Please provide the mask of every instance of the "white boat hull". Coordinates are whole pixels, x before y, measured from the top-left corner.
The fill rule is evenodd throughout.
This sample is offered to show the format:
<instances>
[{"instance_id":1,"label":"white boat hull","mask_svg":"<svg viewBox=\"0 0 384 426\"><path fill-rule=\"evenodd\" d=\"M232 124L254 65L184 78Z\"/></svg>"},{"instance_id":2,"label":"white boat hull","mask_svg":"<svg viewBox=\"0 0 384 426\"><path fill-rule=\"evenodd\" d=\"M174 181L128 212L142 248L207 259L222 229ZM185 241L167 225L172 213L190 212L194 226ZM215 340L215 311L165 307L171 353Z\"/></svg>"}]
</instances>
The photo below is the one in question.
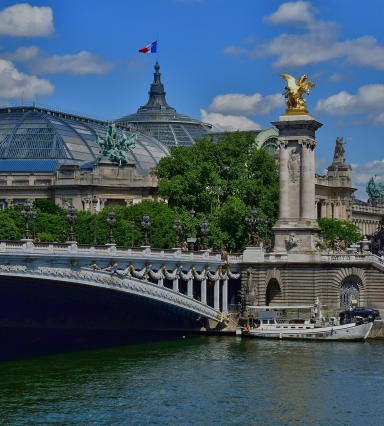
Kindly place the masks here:
<instances>
[{"instance_id":1,"label":"white boat hull","mask_svg":"<svg viewBox=\"0 0 384 426\"><path fill-rule=\"evenodd\" d=\"M250 331L242 330L243 337L262 338L289 339L300 339L323 340L365 340L368 336L373 326L373 322L357 323L317 328L307 328L303 329L281 328L278 329L274 326L268 326L255 328L251 328Z\"/></svg>"}]
</instances>

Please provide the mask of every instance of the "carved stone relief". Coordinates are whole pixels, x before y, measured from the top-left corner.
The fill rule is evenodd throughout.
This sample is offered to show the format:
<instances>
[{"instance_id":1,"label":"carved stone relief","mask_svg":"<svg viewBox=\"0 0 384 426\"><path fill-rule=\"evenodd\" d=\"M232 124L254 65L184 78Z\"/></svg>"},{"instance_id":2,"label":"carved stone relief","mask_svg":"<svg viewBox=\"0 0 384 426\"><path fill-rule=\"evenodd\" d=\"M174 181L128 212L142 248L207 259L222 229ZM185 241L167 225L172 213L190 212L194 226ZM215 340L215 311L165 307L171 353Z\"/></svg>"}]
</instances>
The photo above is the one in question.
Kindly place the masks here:
<instances>
[{"instance_id":1,"label":"carved stone relief","mask_svg":"<svg viewBox=\"0 0 384 426\"><path fill-rule=\"evenodd\" d=\"M300 159L300 155L296 148L292 148L289 155L288 166L289 173L291 181L292 182L294 183L298 181L300 174L300 167L301 163Z\"/></svg>"}]
</instances>

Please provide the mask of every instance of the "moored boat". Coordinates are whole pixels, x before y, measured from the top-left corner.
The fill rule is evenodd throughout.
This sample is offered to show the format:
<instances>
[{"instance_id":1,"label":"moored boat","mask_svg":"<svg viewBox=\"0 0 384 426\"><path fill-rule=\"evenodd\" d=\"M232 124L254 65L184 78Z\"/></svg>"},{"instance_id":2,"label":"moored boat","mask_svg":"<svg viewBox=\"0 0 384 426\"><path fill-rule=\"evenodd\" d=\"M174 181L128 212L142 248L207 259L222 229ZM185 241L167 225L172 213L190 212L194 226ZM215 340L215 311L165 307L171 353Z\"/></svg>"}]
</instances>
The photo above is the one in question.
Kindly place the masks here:
<instances>
[{"instance_id":1,"label":"moored boat","mask_svg":"<svg viewBox=\"0 0 384 426\"><path fill-rule=\"evenodd\" d=\"M261 338L291 339L332 340L348 340L353 341L364 340L368 337L373 325L373 320L355 317L350 318L349 322L341 324L336 317L325 318L321 316L320 302L317 300L314 306L283 306L279 307L263 306L250 307L259 309L258 317L249 319L246 327L241 327L241 333L244 337ZM309 314L303 311L310 311ZM314 310L314 314L312 316L312 310Z\"/></svg>"}]
</instances>

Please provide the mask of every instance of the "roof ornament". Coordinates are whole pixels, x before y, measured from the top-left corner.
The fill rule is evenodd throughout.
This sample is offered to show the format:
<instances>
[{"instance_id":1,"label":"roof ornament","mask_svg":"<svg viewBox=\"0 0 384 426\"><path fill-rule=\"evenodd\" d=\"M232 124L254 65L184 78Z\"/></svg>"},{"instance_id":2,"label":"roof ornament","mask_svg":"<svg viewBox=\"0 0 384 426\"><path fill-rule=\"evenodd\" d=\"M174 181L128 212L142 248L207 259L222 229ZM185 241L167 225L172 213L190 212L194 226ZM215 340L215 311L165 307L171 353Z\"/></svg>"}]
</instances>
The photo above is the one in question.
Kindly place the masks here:
<instances>
[{"instance_id":1,"label":"roof ornament","mask_svg":"<svg viewBox=\"0 0 384 426\"><path fill-rule=\"evenodd\" d=\"M369 197L369 202L376 204L380 199L380 201L384 200L384 187L381 183L377 184L375 182L376 175L375 177L371 177L366 188L366 192L368 193Z\"/></svg>"},{"instance_id":2,"label":"roof ornament","mask_svg":"<svg viewBox=\"0 0 384 426\"><path fill-rule=\"evenodd\" d=\"M344 146L346 143L343 142L343 137L337 137L336 141L336 145L334 154L333 163L340 163L345 164L345 156L344 158L345 150Z\"/></svg>"},{"instance_id":3,"label":"roof ornament","mask_svg":"<svg viewBox=\"0 0 384 426\"><path fill-rule=\"evenodd\" d=\"M315 84L309 81L306 81L308 77L304 73L298 81L293 77L289 75L285 74L279 74L287 81L287 86L285 86L285 92L281 95L288 99L286 103L288 107L284 115L307 115L309 114L305 104L306 99L301 98L305 92L308 96L310 92L309 89L310 87L314 88L318 87Z\"/></svg>"},{"instance_id":4,"label":"roof ornament","mask_svg":"<svg viewBox=\"0 0 384 426\"><path fill-rule=\"evenodd\" d=\"M128 156L128 152L135 148L138 134L134 134L128 138L124 131L121 131L119 138L117 134L116 123L110 122L107 127L105 134L105 139L100 138L97 132L96 135L96 142L101 148L99 152L102 156L97 158L100 160L103 158L107 158L114 162L118 162L120 166L126 163L132 159Z\"/></svg>"}]
</instances>

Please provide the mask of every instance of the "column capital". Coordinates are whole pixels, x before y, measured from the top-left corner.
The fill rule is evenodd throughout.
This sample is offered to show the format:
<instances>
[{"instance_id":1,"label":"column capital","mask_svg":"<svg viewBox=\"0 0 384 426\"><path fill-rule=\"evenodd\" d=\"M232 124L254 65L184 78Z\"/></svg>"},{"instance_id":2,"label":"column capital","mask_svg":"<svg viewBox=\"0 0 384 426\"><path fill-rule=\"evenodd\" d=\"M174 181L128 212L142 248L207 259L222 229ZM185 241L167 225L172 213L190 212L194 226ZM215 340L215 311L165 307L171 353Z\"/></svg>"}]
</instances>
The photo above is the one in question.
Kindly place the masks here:
<instances>
[{"instance_id":1,"label":"column capital","mask_svg":"<svg viewBox=\"0 0 384 426\"><path fill-rule=\"evenodd\" d=\"M288 140L278 139L276 143L276 144L278 148L282 148L287 149L288 144Z\"/></svg>"},{"instance_id":2,"label":"column capital","mask_svg":"<svg viewBox=\"0 0 384 426\"><path fill-rule=\"evenodd\" d=\"M297 142L304 148L305 148L309 149L314 150L317 145L317 142L315 140L309 139L301 139Z\"/></svg>"}]
</instances>

